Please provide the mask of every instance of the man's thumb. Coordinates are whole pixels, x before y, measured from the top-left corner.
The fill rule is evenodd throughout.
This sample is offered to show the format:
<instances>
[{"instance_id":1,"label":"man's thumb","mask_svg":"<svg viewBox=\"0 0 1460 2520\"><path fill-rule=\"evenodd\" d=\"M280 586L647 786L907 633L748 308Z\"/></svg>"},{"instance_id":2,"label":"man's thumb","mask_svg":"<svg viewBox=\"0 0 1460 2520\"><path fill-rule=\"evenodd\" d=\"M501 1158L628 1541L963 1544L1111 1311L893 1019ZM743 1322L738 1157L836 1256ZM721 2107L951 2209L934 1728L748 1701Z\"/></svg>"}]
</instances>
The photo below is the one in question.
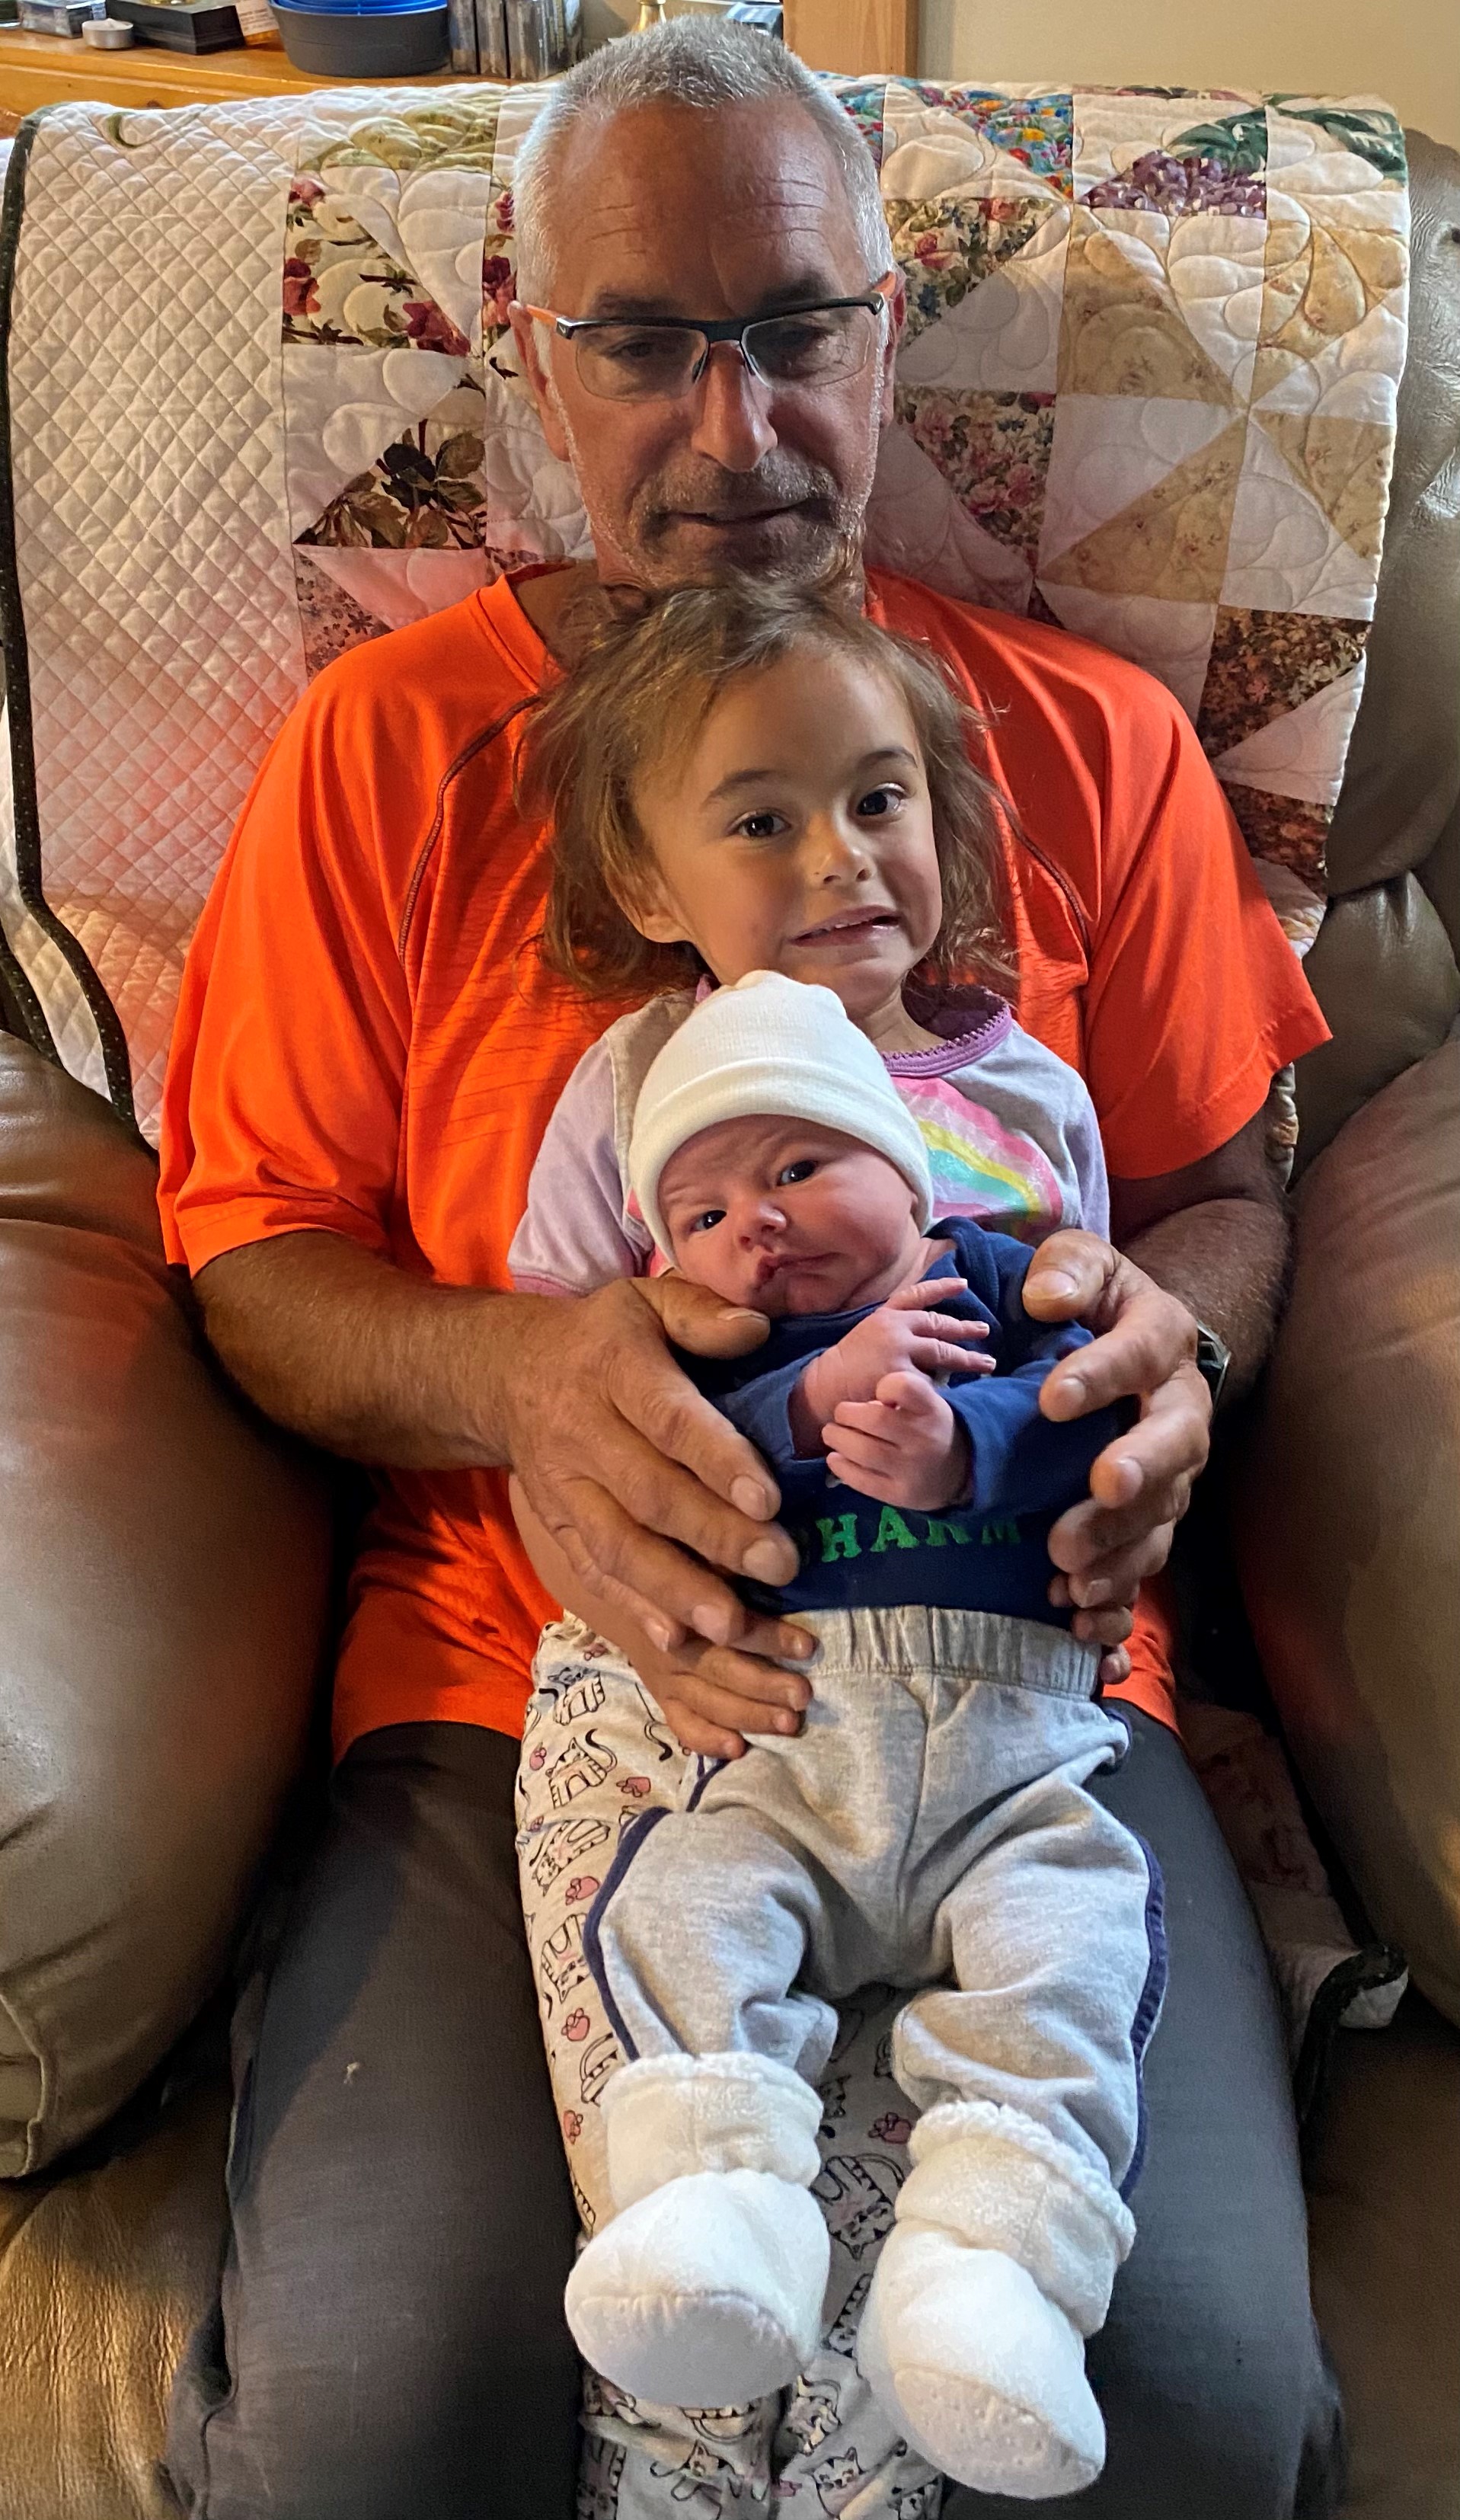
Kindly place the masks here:
<instances>
[{"instance_id":1,"label":"man's thumb","mask_svg":"<svg viewBox=\"0 0 1460 2520\"><path fill-rule=\"evenodd\" d=\"M750 1308L730 1305L708 1289L693 1284L675 1271L658 1277L634 1281L637 1290L657 1314L667 1338L680 1347L701 1356L729 1358L749 1353L764 1342L770 1331L767 1318Z\"/></svg>"},{"instance_id":2,"label":"man's thumb","mask_svg":"<svg viewBox=\"0 0 1460 2520\"><path fill-rule=\"evenodd\" d=\"M1022 1293L1025 1310L1039 1319L1063 1320L1089 1314L1097 1308L1117 1256L1109 1244L1080 1230L1068 1229L1050 1237L1037 1249L1026 1274Z\"/></svg>"}]
</instances>

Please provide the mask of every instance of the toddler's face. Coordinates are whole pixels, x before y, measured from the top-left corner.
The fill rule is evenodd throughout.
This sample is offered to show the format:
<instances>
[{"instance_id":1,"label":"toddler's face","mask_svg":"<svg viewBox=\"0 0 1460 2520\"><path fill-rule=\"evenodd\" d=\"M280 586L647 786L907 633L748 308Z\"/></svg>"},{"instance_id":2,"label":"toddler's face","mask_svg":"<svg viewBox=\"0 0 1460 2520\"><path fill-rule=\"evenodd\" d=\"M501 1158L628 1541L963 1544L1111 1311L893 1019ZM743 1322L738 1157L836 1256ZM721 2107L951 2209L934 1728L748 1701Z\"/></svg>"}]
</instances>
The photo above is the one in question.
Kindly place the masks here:
<instances>
[{"instance_id":1,"label":"toddler's face","mask_svg":"<svg viewBox=\"0 0 1460 2520\"><path fill-rule=\"evenodd\" d=\"M848 1310L886 1299L905 1279L921 1246L912 1190L891 1162L862 1143L828 1128L771 1116L719 1122L680 1148L660 1177L658 1199L680 1272L730 1303L751 1307L771 1317Z\"/></svg>"},{"instance_id":2,"label":"toddler's face","mask_svg":"<svg viewBox=\"0 0 1460 2520\"><path fill-rule=\"evenodd\" d=\"M831 988L861 1027L901 998L903 979L930 949L941 923L942 899L930 799L917 737L901 695L889 680L851 656L809 648L727 689L686 759L650 772L635 799L654 861L630 916L654 942L691 942L722 984L762 968Z\"/></svg>"}]
</instances>

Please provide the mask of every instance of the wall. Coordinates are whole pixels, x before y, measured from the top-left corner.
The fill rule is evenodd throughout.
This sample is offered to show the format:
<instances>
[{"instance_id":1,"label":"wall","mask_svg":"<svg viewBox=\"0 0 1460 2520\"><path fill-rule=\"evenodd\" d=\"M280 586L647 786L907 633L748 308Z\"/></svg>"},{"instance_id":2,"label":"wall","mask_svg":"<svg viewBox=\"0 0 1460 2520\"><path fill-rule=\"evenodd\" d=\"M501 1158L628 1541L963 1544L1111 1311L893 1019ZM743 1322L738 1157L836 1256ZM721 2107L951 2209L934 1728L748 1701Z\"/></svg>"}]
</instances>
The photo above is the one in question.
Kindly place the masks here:
<instances>
[{"instance_id":1,"label":"wall","mask_svg":"<svg viewBox=\"0 0 1460 2520\"><path fill-rule=\"evenodd\" d=\"M1158 8L1149 0L1046 0L1035 11L1001 0L922 0L920 69L924 77L974 81L1200 85L1305 92L1379 94L1394 106L1401 119L1460 148L1460 0L1224 0Z\"/></svg>"}]
</instances>

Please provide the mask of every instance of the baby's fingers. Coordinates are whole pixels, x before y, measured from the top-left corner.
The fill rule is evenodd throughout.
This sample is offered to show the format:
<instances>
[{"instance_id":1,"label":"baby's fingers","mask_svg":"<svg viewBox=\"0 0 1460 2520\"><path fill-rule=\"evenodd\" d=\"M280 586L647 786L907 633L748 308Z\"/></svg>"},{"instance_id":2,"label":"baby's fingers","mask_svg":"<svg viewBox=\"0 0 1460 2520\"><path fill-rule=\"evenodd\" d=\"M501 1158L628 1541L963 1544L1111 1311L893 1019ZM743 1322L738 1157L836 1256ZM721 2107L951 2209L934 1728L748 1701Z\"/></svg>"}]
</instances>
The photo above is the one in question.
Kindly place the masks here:
<instances>
[{"instance_id":1,"label":"baby's fingers","mask_svg":"<svg viewBox=\"0 0 1460 2520\"><path fill-rule=\"evenodd\" d=\"M882 1376L877 1384L872 1402L865 1404L844 1404L837 1414L841 1421L844 1409L865 1407L878 1408L905 1428L914 1423L920 1426L939 1418L947 1405L923 1372L895 1369ZM898 1430L894 1423L887 1430L890 1436Z\"/></svg>"},{"instance_id":2,"label":"baby's fingers","mask_svg":"<svg viewBox=\"0 0 1460 2520\"><path fill-rule=\"evenodd\" d=\"M919 1338L913 1340L908 1348L909 1362L925 1373L957 1372L961 1374L984 1374L995 1372L995 1359L950 1344L939 1337Z\"/></svg>"},{"instance_id":3,"label":"baby's fingers","mask_svg":"<svg viewBox=\"0 0 1460 2520\"><path fill-rule=\"evenodd\" d=\"M966 1280L952 1276L927 1279L897 1290L887 1300L888 1309L914 1310L947 1301L949 1297L968 1291Z\"/></svg>"},{"instance_id":4,"label":"baby's fingers","mask_svg":"<svg viewBox=\"0 0 1460 2520\"><path fill-rule=\"evenodd\" d=\"M850 1453L834 1451L827 1455L827 1466L834 1478L853 1491L880 1503L896 1502L899 1485L898 1465L894 1457L885 1455L876 1465L869 1465L854 1459Z\"/></svg>"},{"instance_id":5,"label":"baby's fingers","mask_svg":"<svg viewBox=\"0 0 1460 2520\"><path fill-rule=\"evenodd\" d=\"M838 1408L834 1421L822 1429L822 1440L827 1445L828 1460L833 1449L864 1467L888 1464L904 1431L897 1410L875 1400L868 1402L843 1402Z\"/></svg>"}]
</instances>

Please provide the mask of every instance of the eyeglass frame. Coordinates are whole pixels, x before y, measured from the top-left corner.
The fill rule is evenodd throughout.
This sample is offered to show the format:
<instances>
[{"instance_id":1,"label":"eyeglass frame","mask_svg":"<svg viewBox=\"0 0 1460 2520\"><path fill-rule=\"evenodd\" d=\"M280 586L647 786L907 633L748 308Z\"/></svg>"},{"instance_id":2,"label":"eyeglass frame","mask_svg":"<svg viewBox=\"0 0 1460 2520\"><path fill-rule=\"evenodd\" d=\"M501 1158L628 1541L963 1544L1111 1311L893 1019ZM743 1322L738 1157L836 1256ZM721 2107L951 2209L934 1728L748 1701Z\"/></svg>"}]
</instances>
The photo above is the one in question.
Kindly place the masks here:
<instances>
[{"instance_id":1,"label":"eyeglass frame","mask_svg":"<svg viewBox=\"0 0 1460 2520\"><path fill-rule=\"evenodd\" d=\"M745 369L756 382L772 391L803 390L763 375L745 344L745 334L758 327L798 316L863 306L878 315L888 310L901 275L895 267L879 277L864 293L813 300L739 319L705 321L678 317L609 315L595 317L569 318L543 307L521 302L521 311L534 321L550 325L557 337L572 342L581 334L626 326L698 334L705 342L704 352L681 395L657 394L641 397L645 401L679 401L698 384L706 372L713 349L723 343L733 343ZM847 371L849 376L863 373L861 368Z\"/></svg>"}]
</instances>

